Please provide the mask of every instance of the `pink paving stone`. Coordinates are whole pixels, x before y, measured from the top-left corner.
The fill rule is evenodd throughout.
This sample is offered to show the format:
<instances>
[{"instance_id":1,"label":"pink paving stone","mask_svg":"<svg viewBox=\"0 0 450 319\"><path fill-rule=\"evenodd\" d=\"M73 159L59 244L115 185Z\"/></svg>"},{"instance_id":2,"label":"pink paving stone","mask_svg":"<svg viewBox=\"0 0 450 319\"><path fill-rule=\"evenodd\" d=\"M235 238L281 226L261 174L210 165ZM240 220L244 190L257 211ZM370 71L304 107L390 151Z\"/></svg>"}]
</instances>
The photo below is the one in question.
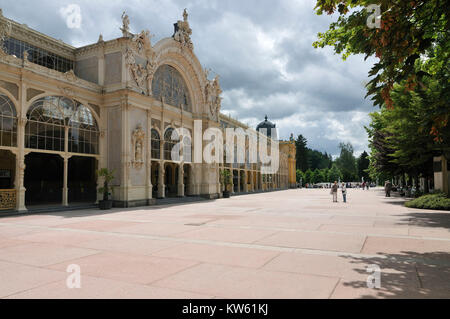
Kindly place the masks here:
<instances>
[{"instance_id":1,"label":"pink paving stone","mask_svg":"<svg viewBox=\"0 0 450 319\"><path fill-rule=\"evenodd\" d=\"M55 282L9 296L7 299L118 299L116 298L125 299L208 299L214 297L211 296L171 289L143 285L133 284L107 279L93 277L82 274L81 281L81 288L77 289L69 289L66 284L66 280L59 280Z\"/></svg>"},{"instance_id":2,"label":"pink paving stone","mask_svg":"<svg viewBox=\"0 0 450 319\"><path fill-rule=\"evenodd\" d=\"M76 264L80 266L83 273L92 276L117 280L125 282L141 284L148 284L198 264L191 261L156 257L106 252L104 253L73 260L56 265L50 266L49 269L60 270L66 269L69 264Z\"/></svg>"},{"instance_id":3,"label":"pink paving stone","mask_svg":"<svg viewBox=\"0 0 450 319\"><path fill-rule=\"evenodd\" d=\"M448 298L448 273L450 262L447 215L440 212L407 209L399 204L399 199L385 200L378 190L366 192L352 190L350 203L333 205L327 190L290 190L281 192L249 195L187 205L132 209L117 209L100 214L98 210L91 210L50 215L25 215L12 218L0 218L0 239L11 240L26 239L40 243L25 243L0 248L0 271L18 268L18 264L43 265L49 268L54 267L63 275L62 280L35 283L33 276L26 275L15 283L8 283L14 294L32 297L61 295L69 298L88 297L149 298L158 297L193 298L197 296L238 298L247 297L328 298L339 278L343 278L332 295L358 298L364 295L382 297L429 297ZM64 283L67 276L66 266L73 263L80 263L89 292L67 292ZM364 269L369 262L382 265L382 294L377 294L365 286L366 273ZM305 254L297 252L283 252L277 247L306 248L316 250ZM368 238L363 253L375 256L359 255L364 234L380 234ZM335 251L354 252L354 257L333 256ZM402 262L398 257L409 257L414 261ZM166 282L174 287L153 287ZM384 261L383 256L398 258ZM159 240L146 237L169 237ZM279 231L280 227L295 231ZM158 280L147 286L149 280ZM270 246L264 250L259 245ZM58 244L47 244L54 241Z\"/></svg>"},{"instance_id":4,"label":"pink paving stone","mask_svg":"<svg viewBox=\"0 0 450 319\"><path fill-rule=\"evenodd\" d=\"M157 251L178 245L180 245L180 243L161 240L154 240L145 238L141 238L120 236L107 235L99 239L91 241L80 243L76 246L80 247L89 248L97 250L113 252L120 252L133 254L137 254L148 255Z\"/></svg>"},{"instance_id":5,"label":"pink paving stone","mask_svg":"<svg viewBox=\"0 0 450 319\"><path fill-rule=\"evenodd\" d=\"M0 249L0 260L17 263L38 266L43 266L50 265L90 255L97 254L98 252L94 250L49 244L39 243L30 243L16 246L12 246Z\"/></svg>"},{"instance_id":6,"label":"pink paving stone","mask_svg":"<svg viewBox=\"0 0 450 319\"><path fill-rule=\"evenodd\" d=\"M365 286L367 278L370 274L367 270L369 265L378 265L380 268L382 281L388 282L394 286L404 286L412 289L421 287L418 279L414 265L402 262L395 262L378 258L369 258L355 257L346 255L338 256L332 256L312 254L294 253L284 253L279 256L267 264L264 268L268 270L280 271L327 276L343 278L347 282L359 283Z\"/></svg>"},{"instance_id":7,"label":"pink paving stone","mask_svg":"<svg viewBox=\"0 0 450 319\"><path fill-rule=\"evenodd\" d=\"M14 267L9 267L5 268L0 271L0 298L3 298L13 294L28 290L42 285L58 281L65 281L67 276L66 272L57 271L22 265L15 264Z\"/></svg>"},{"instance_id":8,"label":"pink paving stone","mask_svg":"<svg viewBox=\"0 0 450 319\"><path fill-rule=\"evenodd\" d=\"M105 232L119 230L117 229L139 225L139 223L131 222L118 221L98 220L88 220L80 222L67 224L58 225L56 228L62 228L75 229L93 231Z\"/></svg>"},{"instance_id":9,"label":"pink paving stone","mask_svg":"<svg viewBox=\"0 0 450 319\"><path fill-rule=\"evenodd\" d=\"M12 224L17 224L33 226L55 226L77 222L82 219L78 217L74 218L67 218L59 216L45 215L29 215L25 216L21 216L15 217L8 219L7 223ZM0 222L3 222L3 219L0 219Z\"/></svg>"},{"instance_id":10,"label":"pink paving stone","mask_svg":"<svg viewBox=\"0 0 450 319\"><path fill-rule=\"evenodd\" d=\"M153 254L154 256L177 258L209 263L237 266L255 268L261 267L279 254L278 252L244 248L229 247L210 245L186 244L163 250Z\"/></svg>"},{"instance_id":11,"label":"pink paving stone","mask_svg":"<svg viewBox=\"0 0 450 319\"><path fill-rule=\"evenodd\" d=\"M416 266L418 275L419 275L422 287L426 289L433 290L437 289L445 291L448 293L448 297L450 298L450 266L445 267L443 266L439 266L430 264L424 265L426 264L417 263Z\"/></svg>"},{"instance_id":12,"label":"pink paving stone","mask_svg":"<svg viewBox=\"0 0 450 319\"><path fill-rule=\"evenodd\" d=\"M172 236L176 234L187 232L192 230L194 226L188 226L181 224L172 224L150 223L141 223L135 225L118 229L114 232L125 234L147 235L150 236L161 236L163 237L168 236Z\"/></svg>"},{"instance_id":13,"label":"pink paving stone","mask_svg":"<svg viewBox=\"0 0 450 319\"><path fill-rule=\"evenodd\" d=\"M1 248L5 248L7 247L20 245L27 244L27 242L22 240L5 238L1 237L0 238L0 250Z\"/></svg>"},{"instance_id":14,"label":"pink paving stone","mask_svg":"<svg viewBox=\"0 0 450 319\"><path fill-rule=\"evenodd\" d=\"M436 228L416 227L410 227L409 230L409 235L412 236L422 237L439 238L443 238L450 239L450 229L439 227L441 228ZM450 216L449 219L450 221Z\"/></svg>"},{"instance_id":15,"label":"pink paving stone","mask_svg":"<svg viewBox=\"0 0 450 319\"><path fill-rule=\"evenodd\" d=\"M250 299L261 299L265 298L278 299L326 298L330 296L338 280L338 278L286 273L251 269L227 266L206 264L199 265L154 283L155 286L192 291L198 293L213 295L223 298Z\"/></svg>"},{"instance_id":16,"label":"pink paving stone","mask_svg":"<svg viewBox=\"0 0 450 319\"><path fill-rule=\"evenodd\" d=\"M370 289L362 282L354 283L340 282L333 293L331 299L450 299L448 292L435 290L432 291L427 289L413 289L409 287L391 287L393 286L383 287L383 282L382 280L380 289Z\"/></svg>"},{"instance_id":17,"label":"pink paving stone","mask_svg":"<svg viewBox=\"0 0 450 319\"><path fill-rule=\"evenodd\" d=\"M419 258L444 259L450 261L450 241L430 240L423 239L403 238L375 237L371 237L369 236L366 241L362 253L367 254L399 254L408 256L414 258Z\"/></svg>"},{"instance_id":18,"label":"pink paving stone","mask_svg":"<svg viewBox=\"0 0 450 319\"><path fill-rule=\"evenodd\" d=\"M360 252L365 240L365 236L357 235L335 234L331 234L323 232L301 232L303 231L291 232L281 231L271 236L255 242L256 244L273 246L295 248L299 248L319 250L325 250L343 252L356 253Z\"/></svg>"},{"instance_id":19,"label":"pink paving stone","mask_svg":"<svg viewBox=\"0 0 450 319\"><path fill-rule=\"evenodd\" d=\"M189 239L200 240L206 240L222 242L241 243L251 243L275 233L275 231L269 230L241 229L239 229L228 227L202 227L199 229L197 229L177 235L176 237Z\"/></svg>"},{"instance_id":20,"label":"pink paving stone","mask_svg":"<svg viewBox=\"0 0 450 319\"><path fill-rule=\"evenodd\" d=\"M390 227L391 228L385 227L381 228L381 227L364 226L350 225L321 225L319 229L321 231L335 232L339 232L352 234L369 235L367 234L378 235L401 235L408 236L408 228Z\"/></svg>"},{"instance_id":21,"label":"pink paving stone","mask_svg":"<svg viewBox=\"0 0 450 319\"><path fill-rule=\"evenodd\" d=\"M82 242L96 239L102 236L101 234L90 233L71 231L49 230L51 231L44 231L36 233L28 234L21 236L16 237L16 238L24 241L40 243L46 243L62 245L75 245Z\"/></svg>"},{"instance_id":22,"label":"pink paving stone","mask_svg":"<svg viewBox=\"0 0 450 319\"><path fill-rule=\"evenodd\" d=\"M29 234L42 231L41 229L33 228L27 226L15 225L10 225L4 226L6 225L1 225L0 228L0 237L4 237L11 238L22 235L27 234ZM2 221L0 218L0 222Z\"/></svg>"}]
</instances>

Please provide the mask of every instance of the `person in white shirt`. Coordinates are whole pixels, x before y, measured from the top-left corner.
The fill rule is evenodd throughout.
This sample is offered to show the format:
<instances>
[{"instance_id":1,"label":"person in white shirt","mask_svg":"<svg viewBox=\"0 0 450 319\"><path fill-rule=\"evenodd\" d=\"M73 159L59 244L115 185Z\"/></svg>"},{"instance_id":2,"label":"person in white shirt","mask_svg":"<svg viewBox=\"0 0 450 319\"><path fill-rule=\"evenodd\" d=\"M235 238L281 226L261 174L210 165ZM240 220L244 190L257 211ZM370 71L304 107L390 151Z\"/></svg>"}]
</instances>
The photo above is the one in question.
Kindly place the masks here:
<instances>
[{"instance_id":1,"label":"person in white shirt","mask_svg":"<svg viewBox=\"0 0 450 319\"><path fill-rule=\"evenodd\" d=\"M347 192L345 183L342 183L342 190L341 188L343 197L343 202L346 203L346 198Z\"/></svg>"}]
</instances>

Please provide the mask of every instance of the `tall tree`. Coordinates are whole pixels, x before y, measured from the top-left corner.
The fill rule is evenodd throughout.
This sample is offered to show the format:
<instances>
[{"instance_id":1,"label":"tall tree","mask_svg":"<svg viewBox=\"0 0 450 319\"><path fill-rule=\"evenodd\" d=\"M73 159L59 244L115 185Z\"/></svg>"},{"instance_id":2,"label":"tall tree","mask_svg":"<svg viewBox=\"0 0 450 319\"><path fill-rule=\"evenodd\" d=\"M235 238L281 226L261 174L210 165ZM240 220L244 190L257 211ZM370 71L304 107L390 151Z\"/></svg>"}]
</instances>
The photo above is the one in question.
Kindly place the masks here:
<instances>
[{"instance_id":1,"label":"tall tree","mask_svg":"<svg viewBox=\"0 0 450 319\"><path fill-rule=\"evenodd\" d=\"M336 159L336 164L340 171L341 171L343 180L349 182L353 181L357 178L356 159L354 155L353 156L354 151L353 146L349 143L340 143L339 147L340 149L340 157Z\"/></svg>"},{"instance_id":2,"label":"tall tree","mask_svg":"<svg viewBox=\"0 0 450 319\"><path fill-rule=\"evenodd\" d=\"M422 58L428 59L436 57L441 63L448 66L450 14L448 1L440 0L417 0L411 1L395 0L317 0L316 5L317 14L339 14L337 21L332 23L326 32L318 34L318 40L313 45L319 47L332 46L337 54L342 54L344 59L353 54L364 54L366 59L375 56L378 60L369 73L371 79L367 86L367 95L372 97L375 105L384 106L390 109L395 105L392 96L394 84L403 81L407 81L409 87L422 86L425 77L434 76L425 70L415 68L416 62ZM430 114L432 121L432 134L438 139L441 131L448 130L449 114L449 107ZM380 25L375 27L367 23L374 15L366 8L370 5L380 5L381 21ZM448 90L446 94L442 94L436 97L434 109L448 105ZM436 71L435 75L440 77L442 86L448 87L448 69L440 67L440 73Z\"/></svg>"},{"instance_id":3,"label":"tall tree","mask_svg":"<svg viewBox=\"0 0 450 319\"><path fill-rule=\"evenodd\" d=\"M297 169L302 170L300 171L305 172L309 169L307 141L305 137L304 136L300 134L297 139L295 145L296 143L296 163Z\"/></svg>"},{"instance_id":4,"label":"tall tree","mask_svg":"<svg viewBox=\"0 0 450 319\"><path fill-rule=\"evenodd\" d=\"M368 153L365 150L359 157L357 160L357 164L358 176L360 180L364 177L364 181L368 181L369 179L369 175L368 171L370 163L370 161Z\"/></svg>"}]
</instances>

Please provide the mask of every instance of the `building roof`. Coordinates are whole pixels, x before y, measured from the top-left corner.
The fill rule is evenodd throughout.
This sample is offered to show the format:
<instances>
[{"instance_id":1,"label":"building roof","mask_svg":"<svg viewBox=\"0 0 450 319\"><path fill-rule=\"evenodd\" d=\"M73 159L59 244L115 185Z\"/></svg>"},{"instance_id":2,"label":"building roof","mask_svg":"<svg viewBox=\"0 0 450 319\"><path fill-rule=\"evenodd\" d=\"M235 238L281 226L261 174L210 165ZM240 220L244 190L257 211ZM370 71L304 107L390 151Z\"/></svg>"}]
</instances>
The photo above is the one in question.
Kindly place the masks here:
<instances>
[{"instance_id":1,"label":"building roof","mask_svg":"<svg viewBox=\"0 0 450 319\"><path fill-rule=\"evenodd\" d=\"M271 131L272 129L276 129L276 124L275 124L268 120L268 116L266 114L265 118L266 119L257 125L256 129L259 133L261 129L262 130L265 129L265 135L274 139L277 139L277 136L272 136L272 132ZM261 132L264 133L264 131Z\"/></svg>"}]
</instances>

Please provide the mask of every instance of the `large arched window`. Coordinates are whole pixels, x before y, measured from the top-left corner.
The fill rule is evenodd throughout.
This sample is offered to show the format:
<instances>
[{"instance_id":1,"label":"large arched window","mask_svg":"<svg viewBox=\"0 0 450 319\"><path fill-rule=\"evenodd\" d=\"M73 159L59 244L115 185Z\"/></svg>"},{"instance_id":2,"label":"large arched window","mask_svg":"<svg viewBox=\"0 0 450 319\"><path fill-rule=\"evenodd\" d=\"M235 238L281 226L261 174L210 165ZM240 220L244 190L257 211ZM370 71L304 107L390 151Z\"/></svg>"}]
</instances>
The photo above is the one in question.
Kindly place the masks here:
<instances>
[{"instance_id":1,"label":"large arched window","mask_svg":"<svg viewBox=\"0 0 450 319\"><path fill-rule=\"evenodd\" d=\"M160 159L160 136L157 130L153 129L151 131L151 155L152 159Z\"/></svg>"},{"instance_id":2,"label":"large arched window","mask_svg":"<svg viewBox=\"0 0 450 319\"><path fill-rule=\"evenodd\" d=\"M97 124L90 110L85 106L80 103L64 97L50 96L39 99L33 103L27 114L28 120L25 132L26 144L27 148L39 149L57 151L65 151L65 130L68 129L68 152L88 154L98 154L98 145L99 133Z\"/></svg>"},{"instance_id":3,"label":"large arched window","mask_svg":"<svg viewBox=\"0 0 450 319\"><path fill-rule=\"evenodd\" d=\"M8 146L13 147L17 146L17 115L16 110L12 101L4 94L0 93L0 146Z\"/></svg>"},{"instance_id":4,"label":"large arched window","mask_svg":"<svg viewBox=\"0 0 450 319\"><path fill-rule=\"evenodd\" d=\"M152 85L152 92L154 97L159 100L162 96L164 98L164 102L170 105L177 107L182 107L186 111L191 112L192 108L190 95L186 84L183 78L179 72L173 67L168 65L167 65L163 65L157 69L153 78Z\"/></svg>"}]
</instances>

